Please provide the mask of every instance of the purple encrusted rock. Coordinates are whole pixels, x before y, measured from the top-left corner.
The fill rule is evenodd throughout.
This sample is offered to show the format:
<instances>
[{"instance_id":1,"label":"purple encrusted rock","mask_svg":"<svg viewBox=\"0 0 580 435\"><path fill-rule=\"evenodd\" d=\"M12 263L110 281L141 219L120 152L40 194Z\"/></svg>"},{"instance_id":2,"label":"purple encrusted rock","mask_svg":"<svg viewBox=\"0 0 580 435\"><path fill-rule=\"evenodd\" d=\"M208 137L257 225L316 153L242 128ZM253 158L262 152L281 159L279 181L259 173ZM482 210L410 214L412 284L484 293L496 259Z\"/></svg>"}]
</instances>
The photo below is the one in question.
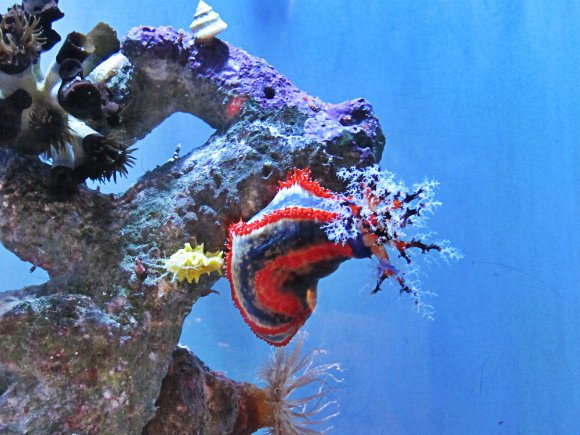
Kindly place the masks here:
<instances>
[{"instance_id":1,"label":"purple encrusted rock","mask_svg":"<svg viewBox=\"0 0 580 435\"><path fill-rule=\"evenodd\" d=\"M333 148L349 143L361 150L372 149L375 160L382 152L384 137L370 104L362 98L334 105L324 103L319 98L311 96L301 90L262 59L254 57L244 51L216 38L209 43L196 43L189 34L166 27L138 27L131 30L123 42L122 51L138 69L144 71L150 81L158 84L157 88L167 91L168 82L173 81L172 102L163 102L200 117L215 128L224 129L239 118L248 118L275 116L282 111L294 111L287 121L296 123L310 140L329 145ZM155 95L149 95L149 102L155 101L155 96L163 100L163 95ZM231 105L241 105L236 111ZM367 159L368 151L363 153Z\"/></svg>"}]
</instances>

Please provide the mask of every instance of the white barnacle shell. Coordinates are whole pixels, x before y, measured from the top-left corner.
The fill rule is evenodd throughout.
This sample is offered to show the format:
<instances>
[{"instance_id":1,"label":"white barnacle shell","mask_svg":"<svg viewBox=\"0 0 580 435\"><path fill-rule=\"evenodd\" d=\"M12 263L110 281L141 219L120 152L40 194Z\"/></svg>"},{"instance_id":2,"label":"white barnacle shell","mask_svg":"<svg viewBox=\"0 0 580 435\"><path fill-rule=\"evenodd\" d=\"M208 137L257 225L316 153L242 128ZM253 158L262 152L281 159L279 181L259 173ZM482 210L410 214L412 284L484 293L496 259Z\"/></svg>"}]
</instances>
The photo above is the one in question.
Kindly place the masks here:
<instances>
[{"instance_id":1,"label":"white barnacle shell","mask_svg":"<svg viewBox=\"0 0 580 435\"><path fill-rule=\"evenodd\" d=\"M195 39L201 41L207 41L213 39L218 34L227 28L227 24L223 21L217 13L212 10L214 9L202 0L200 0L195 13L193 21L190 26L190 28L194 34Z\"/></svg>"}]
</instances>

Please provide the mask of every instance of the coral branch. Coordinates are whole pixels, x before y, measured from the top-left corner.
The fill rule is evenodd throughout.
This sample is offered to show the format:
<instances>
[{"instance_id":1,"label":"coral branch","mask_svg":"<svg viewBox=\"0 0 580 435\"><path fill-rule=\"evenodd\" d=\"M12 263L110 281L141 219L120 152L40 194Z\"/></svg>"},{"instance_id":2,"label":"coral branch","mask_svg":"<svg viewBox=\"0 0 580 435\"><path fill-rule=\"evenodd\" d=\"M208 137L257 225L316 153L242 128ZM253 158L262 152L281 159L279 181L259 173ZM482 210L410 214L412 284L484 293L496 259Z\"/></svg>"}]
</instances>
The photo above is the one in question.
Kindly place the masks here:
<instances>
[{"instance_id":1,"label":"coral branch","mask_svg":"<svg viewBox=\"0 0 580 435\"><path fill-rule=\"evenodd\" d=\"M260 390L251 384L234 382L217 373L212 371L187 349L178 347L173 353L167 374L162 383L160 395L156 402L157 410L154 418L148 423L143 432L144 435L171 435L180 433L211 434L250 434L264 425L255 419L256 413L266 397L260 394Z\"/></svg>"},{"instance_id":2,"label":"coral branch","mask_svg":"<svg viewBox=\"0 0 580 435\"><path fill-rule=\"evenodd\" d=\"M45 269L62 285L64 279L82 279L95 278L90 271L98 264L110 265L119 259L118 249L119 244L116 240L115 231L111 231L114 224L112 202L110 197L84 188L65 200L52 192L46 185L50 176L48 166L31 157L17 155L12 151L0 150L0 241L22 259Z\"/></svg>"}]
</instances>

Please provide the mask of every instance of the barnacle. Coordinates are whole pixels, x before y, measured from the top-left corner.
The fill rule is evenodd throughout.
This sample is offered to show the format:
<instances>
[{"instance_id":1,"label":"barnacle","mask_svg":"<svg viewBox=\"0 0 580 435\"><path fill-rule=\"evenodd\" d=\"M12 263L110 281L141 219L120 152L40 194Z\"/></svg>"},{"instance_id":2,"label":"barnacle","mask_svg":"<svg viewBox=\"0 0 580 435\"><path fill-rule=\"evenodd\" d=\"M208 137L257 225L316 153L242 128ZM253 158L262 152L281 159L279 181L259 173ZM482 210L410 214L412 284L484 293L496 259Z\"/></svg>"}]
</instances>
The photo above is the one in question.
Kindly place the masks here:
<instances>
[{"instance_id":1,"label":"barnacle","mask_svg":"<svg viewBox=\"0 0 580 435\"><path fill-rule=\"evenodd\" d=\"M192 249L190 243L185 243L184 248L180 249L164 261L164 267L169 273L173 274L173 279L179 281L187 280L190 283L195 280L196 284L202 274L209 274L215 271L221 275L224 263L222 251L210 252L204 252L204 245L201 244Z\"/></svg>"},{"instance_id":2,"label":"barnacle","mask_svg":"<svg viewBox=\"0 0 580 435\"><path fill-rule=\"evenodd\" d=\"M340 363L332 363L315 365L316 357L327 353L323 350L317 349L305 354L302 352L304 337L303 333L296 338L293 350L279 348L274 352L269 363L264 366L260 373L260 379L267 384L263 390L267 398L268 409L265 413L269 418L270 433L274 435L295 435L302 434L313 435L323 433L330 428L318 428L339 414L337 401L328 400L328 395L333 389L331 384L340 380L333 376L332 371L341 371ZM306 395L295 397L299 391L309 391Z\"/></svg>"},{"instance_id":3,"label":"barnacle","mask_svg":"<svg viewBox=\"0 0 580 435\"><path fill-rule=\"evenodd\" d=\"M117 175L125 175L133 161L131 145L120 143L110 136L103 135L89 126L87 122L105 120L111 128L118 124L120 105L110 100L110 93L104 83L87 76L98 66L118 51L120 46L115 31L102 22L86 35L76 32L70 33L60 49L53 64L44 76L37 63L41 52L48 50L61 38L51 27L53 22L64 16L58 8L58 0L24 0L21 5L12 6L0 19L0 147L8 147L26 154L41 155L52 159L53 186L65 187L83 182L88 178L101 181L115 179Z\"/></svg>"}]
</instances>

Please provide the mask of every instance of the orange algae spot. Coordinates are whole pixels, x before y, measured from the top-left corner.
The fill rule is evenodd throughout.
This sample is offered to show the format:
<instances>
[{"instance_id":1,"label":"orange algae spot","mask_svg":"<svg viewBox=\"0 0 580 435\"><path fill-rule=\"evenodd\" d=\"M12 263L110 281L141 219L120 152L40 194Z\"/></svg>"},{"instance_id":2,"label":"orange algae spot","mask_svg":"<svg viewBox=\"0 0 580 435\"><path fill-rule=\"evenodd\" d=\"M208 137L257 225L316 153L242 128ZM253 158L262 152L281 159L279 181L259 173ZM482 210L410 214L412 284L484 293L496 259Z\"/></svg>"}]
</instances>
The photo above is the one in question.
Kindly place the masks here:
<instances>
[{"instance_id":1,"label":"orange algae spot","mask_svg":"<svg viewBox=\"0 0 580 435\"><path fill-rule=\"evenodd\" d=\"M248 97L242 96L235 96L228 101L225 106L225 114L228 119L231 120L237 117L240 113Z\"/></svg>"}]
</instances>

